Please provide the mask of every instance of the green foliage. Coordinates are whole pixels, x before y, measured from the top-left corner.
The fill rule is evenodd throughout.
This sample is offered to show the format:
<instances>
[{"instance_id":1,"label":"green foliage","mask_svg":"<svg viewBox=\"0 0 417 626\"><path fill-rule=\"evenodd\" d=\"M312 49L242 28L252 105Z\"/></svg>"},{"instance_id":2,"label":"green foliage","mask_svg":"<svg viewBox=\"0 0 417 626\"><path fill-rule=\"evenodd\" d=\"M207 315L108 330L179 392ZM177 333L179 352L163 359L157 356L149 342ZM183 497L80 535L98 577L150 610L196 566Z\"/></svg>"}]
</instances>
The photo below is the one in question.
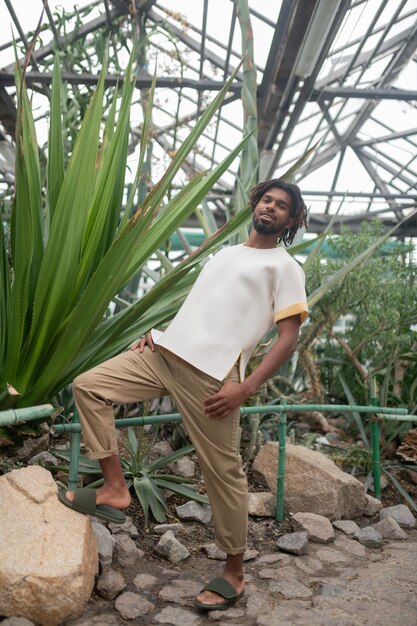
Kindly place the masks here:
<instances>
[{"instance_id":1,"label":"green foliage","mask_svg":"<svg viewBox=\"0 0 417 626\"><path fill-rule=\"evenodd\" d=\"M146 528L149 524L149 511L158 523L166 522L166 513L168 509L164 495L163 490L166 489L177 494L204 504L208 504L208 499L190 487L194 481L164 471L169 465L177 461L194 450L192 445L185 446L168 455L152 460L148 460L156 440L158 429L155 429L153 437L149 438L142 427L137 429L138 437L133 427L128 427L125 447L128 454L121 457L121 465L129 488L133 487L144 513ZM87 474L101 475L101 470L98 461L88 459L86 455L80 454L79 472ZM50 451L57 456L69 461L69 453L56 450ZM100 479L88 485L92 488L101 485L104 481Z\"/></svg>"},{"instance_id":2,"label":"green foliage","mask_svg":"<svg viewBox=\"0 0 417 626\"><path fill-rule=\"evenodd\" d=\"M109 318L104 317L110 302L170 236L198 206L212 186L229 166L245 144L246 138L212 171L199 174L164 205L167 192L176 174L219 107L233 79L233 74L182 143L163 177L131 215L121 213L128 144L130 106L134 89L131 57L126 74L117 118L113 106L102 135L102 114L106 60L96 89L84 117L67 168L63 162L63 140L61 123L59 62L54 66L46 194L42 193L37 143L30 104L18 68L17 81L19 97L16 151L16 193L11 224L11 255L4 237L0 238L0 285L5 296L0 304L0 407L33 405L50 399L80 372L120 351L151 326L169 320L178 308L198 273L200 261L235 233L249 217L249 212L243 212L176 267L166 271L163 280L140 301ZM153 95L151 88L145 120L140 162L142 166ZM20 395L12 397L7 392L6 383L11 384Z\"/></svg>"}]
</instances>

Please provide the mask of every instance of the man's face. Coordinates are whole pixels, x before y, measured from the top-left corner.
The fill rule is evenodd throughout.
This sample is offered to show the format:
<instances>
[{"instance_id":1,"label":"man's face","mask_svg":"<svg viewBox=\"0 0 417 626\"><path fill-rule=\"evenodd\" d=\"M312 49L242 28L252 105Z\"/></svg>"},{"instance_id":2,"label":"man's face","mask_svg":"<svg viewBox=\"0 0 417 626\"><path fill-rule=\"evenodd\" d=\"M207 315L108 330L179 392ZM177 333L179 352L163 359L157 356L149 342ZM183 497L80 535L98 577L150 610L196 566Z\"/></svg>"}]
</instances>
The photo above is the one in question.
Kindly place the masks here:
<instances>
[{"instance_id":1,"label":"man's face","mask_svg":"<svg viewBox=\"0 0 417 626\"><path fill-rule=\"evenodd\" d=\"M259 234L270 235L274 234L278 235L287 227L291 226L294 221L290 218L291 210L291 197L285 190L273 187L266 191L256 206L253 211L253 225L255 229Z\"/></svg>"}]
</instances>

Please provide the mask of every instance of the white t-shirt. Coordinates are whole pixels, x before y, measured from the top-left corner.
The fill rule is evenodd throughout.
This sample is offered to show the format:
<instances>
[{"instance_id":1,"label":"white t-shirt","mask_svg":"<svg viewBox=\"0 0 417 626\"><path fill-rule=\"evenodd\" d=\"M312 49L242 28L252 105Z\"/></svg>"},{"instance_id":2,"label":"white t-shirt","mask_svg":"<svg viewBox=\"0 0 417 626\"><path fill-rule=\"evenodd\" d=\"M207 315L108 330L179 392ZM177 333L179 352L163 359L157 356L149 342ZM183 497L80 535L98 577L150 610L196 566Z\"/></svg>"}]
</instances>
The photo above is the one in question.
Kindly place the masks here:
<instances>
[{"instance_id":1,"label":"white t-shirt","mask_svg":"<svg viewBox=\"0 0 417 626\"><path fill-rule=\"evenodd\" d=\"M308 313L306 298L304 273L301 267L283 247L260 249L241 244L223 249L205 264L189 294L175 317L164 332L152 329L154 343L163 347L218 380L223 381L240 356L240 375L242 381L247 363L254 349L263 336L278 320L300 313L300 323L304 321Z\"/></svg>"}]
</instances>

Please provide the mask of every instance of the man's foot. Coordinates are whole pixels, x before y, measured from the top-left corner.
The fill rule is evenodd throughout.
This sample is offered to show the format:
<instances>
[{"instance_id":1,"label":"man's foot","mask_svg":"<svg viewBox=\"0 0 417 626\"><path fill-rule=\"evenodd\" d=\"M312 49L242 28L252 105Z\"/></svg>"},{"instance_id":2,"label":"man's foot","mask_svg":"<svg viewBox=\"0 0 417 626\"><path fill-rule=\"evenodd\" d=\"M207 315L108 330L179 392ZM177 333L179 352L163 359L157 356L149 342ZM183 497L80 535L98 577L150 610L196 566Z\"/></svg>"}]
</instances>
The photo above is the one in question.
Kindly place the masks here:
<instances>
[{"instance_id":1,"label":"man's foot","mask_svg":"<svg viewBox=\"0 0 417 626\"><path fill-rule=\"evenodd\" d=\"M229 601L224 597L212 591L202 591L196 598L197 603L210 607L214 606L219 607L227 605L231 606ZM232 586L235 591L237 596L240 598L244 591L245 585L243 578L243 574L239 575L230 573L225 571L222 577L225 580Z\"/></svg>"},{"instance_id":2,"label":"man's foot","mask_svg":"<svg viewBox=\"0 0 417 626\"><path fill-rule=\"evenodd\" d=\"M121 510L127 509L131 502L131 497L129 491L126 486L115 488L106 485L96 489L96 504L98 505L105 504L114 508ZM68 490L65 495L66 499L72 502L76 493Z\"/></svg>"}]
</instances>

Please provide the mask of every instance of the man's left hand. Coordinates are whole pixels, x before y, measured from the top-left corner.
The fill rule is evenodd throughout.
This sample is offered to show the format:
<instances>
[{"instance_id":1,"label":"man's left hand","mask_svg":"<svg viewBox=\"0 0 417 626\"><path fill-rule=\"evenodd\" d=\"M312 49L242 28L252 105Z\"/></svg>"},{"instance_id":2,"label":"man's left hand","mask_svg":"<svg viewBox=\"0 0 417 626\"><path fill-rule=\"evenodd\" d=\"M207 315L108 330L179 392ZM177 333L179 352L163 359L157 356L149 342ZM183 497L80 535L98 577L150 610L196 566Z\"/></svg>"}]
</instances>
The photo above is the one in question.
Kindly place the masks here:
<instances>
[{"instance_id":1,"label":"man's left hand","mask_svg":"<svg viewBox=\"0 0 417 626\"><path fill-rule=\"evenodd\" d=\"M248 395L245 391L242 384L231 381L226 381L220 391L206 399L204 405L206 415L214 419L221 419L227 416L235 409L241 406L242 403L247 399Z\"/></svg>"}]
</instances>

